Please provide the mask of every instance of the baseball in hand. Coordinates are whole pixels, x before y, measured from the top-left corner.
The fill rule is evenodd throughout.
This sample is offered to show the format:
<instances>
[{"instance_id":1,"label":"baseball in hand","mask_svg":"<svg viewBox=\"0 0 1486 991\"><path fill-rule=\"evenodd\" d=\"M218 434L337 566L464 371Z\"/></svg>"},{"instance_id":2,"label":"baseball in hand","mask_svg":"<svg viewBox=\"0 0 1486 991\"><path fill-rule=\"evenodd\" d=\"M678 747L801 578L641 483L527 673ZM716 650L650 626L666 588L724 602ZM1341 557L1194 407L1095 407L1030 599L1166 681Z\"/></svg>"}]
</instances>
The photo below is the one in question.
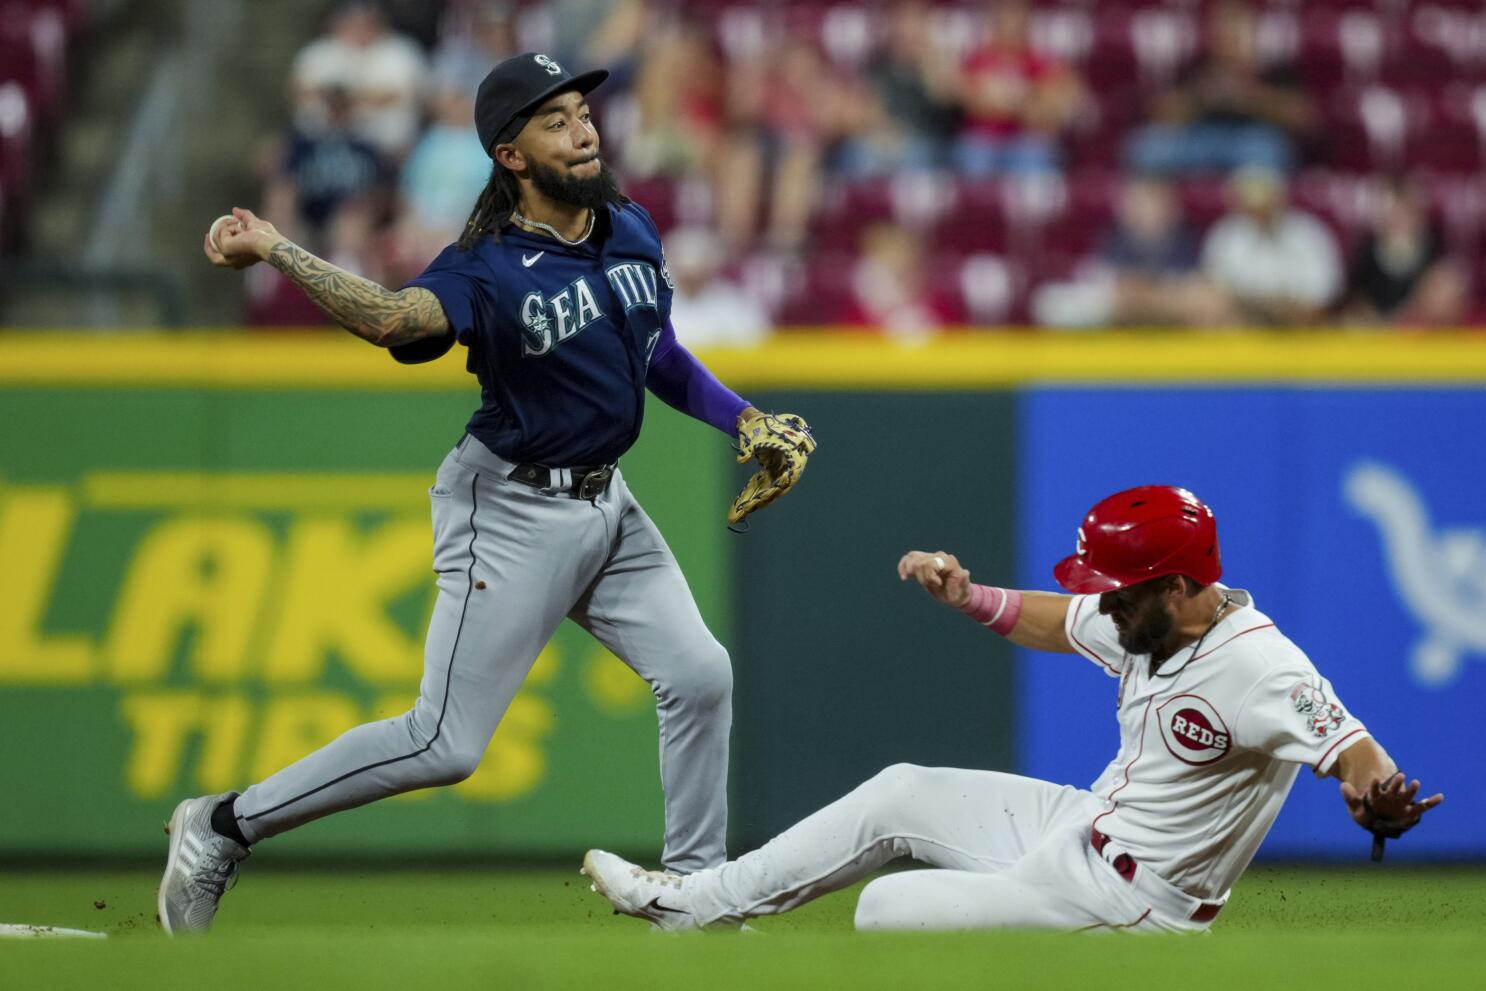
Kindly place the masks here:
<instances>
[{"instance_id":1,"label":"baseball in hand","mask_svg":"<svg viewBox=\"0 0 1486 991\"><path fill-rule=\"evenodd\" d=\"M230 214L219 216L213 223L209 230L208 239L213 249L220 255L222 252L218 238L224 224L233 225L238 224L237 218Z\"/></svg>"}]
</instances>

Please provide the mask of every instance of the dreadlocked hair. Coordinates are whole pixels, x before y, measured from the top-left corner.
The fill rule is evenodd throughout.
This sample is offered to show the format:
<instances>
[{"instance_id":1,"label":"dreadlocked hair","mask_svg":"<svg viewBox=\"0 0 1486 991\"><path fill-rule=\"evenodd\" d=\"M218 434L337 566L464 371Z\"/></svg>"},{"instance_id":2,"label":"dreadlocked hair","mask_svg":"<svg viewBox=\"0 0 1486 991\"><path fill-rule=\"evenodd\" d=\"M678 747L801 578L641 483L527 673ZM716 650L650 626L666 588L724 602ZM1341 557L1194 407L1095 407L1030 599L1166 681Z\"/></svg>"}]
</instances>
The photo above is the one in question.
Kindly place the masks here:
<instances>
[{"instance_id":1,"label":"dreadlocked hair","mask_svg":"<svg viewBox=\"0 0 1486 991\"><path fill-rule=\"evenodd\" d=\"M488 234L498 237L498 232L509 220L519 201L520 189L515 175L498 162L493 162L491 176L476 202L457 245L461 252L470 249L484 236Z\"/></svg>"}]
</instances>

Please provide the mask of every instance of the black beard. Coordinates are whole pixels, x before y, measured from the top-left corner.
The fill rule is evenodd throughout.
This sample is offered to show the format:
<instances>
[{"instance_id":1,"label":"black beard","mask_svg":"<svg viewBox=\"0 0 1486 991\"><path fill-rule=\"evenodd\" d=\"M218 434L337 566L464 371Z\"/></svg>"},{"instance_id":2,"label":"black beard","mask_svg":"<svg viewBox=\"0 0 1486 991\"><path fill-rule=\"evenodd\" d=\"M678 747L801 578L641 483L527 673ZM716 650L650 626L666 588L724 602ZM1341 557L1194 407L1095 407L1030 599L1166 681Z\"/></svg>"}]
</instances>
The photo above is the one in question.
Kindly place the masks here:
<instances>
[{"instance_id":1,"label":"black beard","mask_svg":"<svg viewBox=\"0 0 1486 991\"><path fill-rule=\"evenodd\" d=\"M1125 629L1118 631L1118 641L1121 647L1131 654L1138 655L1154 654L1162 648L1174 628L1174 619L1164 610L1152 604Z\"/></svg>"},{"instance_id":2,"label":"black beard","mask_svg":"<svg viewBox=\"0 0 1486 991\"><path fill-rule=\"evenodd\" d=\"M530 177L535 188L545 195L560 202L582 209L598 210L608 204L620 202L622 197L615 177L603 161L599 159L599 172L590 178L581 178L566 170L562 171L533 161L529 167Z\"/></svg>"}]
</instances>

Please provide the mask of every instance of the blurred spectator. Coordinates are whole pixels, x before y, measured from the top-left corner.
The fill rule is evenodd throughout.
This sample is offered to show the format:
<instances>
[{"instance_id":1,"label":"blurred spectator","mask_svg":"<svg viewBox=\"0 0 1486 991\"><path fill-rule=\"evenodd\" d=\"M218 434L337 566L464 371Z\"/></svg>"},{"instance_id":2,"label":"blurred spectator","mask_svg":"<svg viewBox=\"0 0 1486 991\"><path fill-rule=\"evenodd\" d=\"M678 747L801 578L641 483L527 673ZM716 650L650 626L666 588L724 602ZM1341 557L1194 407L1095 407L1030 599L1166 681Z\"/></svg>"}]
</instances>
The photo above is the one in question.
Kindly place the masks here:
<instances>
[{"instance_id":1,"label":"blurred spectator","mask_svg":"<svg viewBox=\"0 0 1486 991\"><path fill-rule=\"evenodd\" d=\"M296 56L291 75L297 123L305 131L316 129L327 118L326 91L341 88L350 95L355 132L390 159L399 160L410 147L418 131L427 70L423 54L414 42L391 31L381 6L369 0L343 0L332 9L327 35L310 43Z\"/></svg>"},{"instance_id":2,"label":"blurred spectator","mask_svg":"<svg viewBox=\"0 0 1486 991\"><path fill-rule=\"evenodd\" d=\"M369 244L388 172L377 150L352 132L353 101L345 91L332 86L321 94L327 119L315 129L292 128L283 144L281 154L266 179L264 214L288 219L286 235L303 241L310 249L334 259L359 258L363 246ZM350 267L360 270L359 260Z\"/></svg>"},{"instance_id":3,"label":"blurred spectator","mask_svg":"<svg viewBox=\"0 0 1486 991\"><path fill-rule=\"evenodd\" d=\"M726 100L730 130L720 159L717 183L719 230L730 251L741 250L752 241L762 201L769 204L766 238L773 249L791 254L803 249L809 216L816 197L821 162L826 149L842 136L847 101L846 85L810 43L795 39L772 51L733 63Z\"/></svg>"},{"instance_id":4,"label":"blurred spectator","mask_svg":"<svg viewBox=\"0 0 1486 991\"><path fill-rule=\"evenodd\" d=\"M352 132L353 105L349 94L337 87L328 87L320 94L326 119L313 128L295 127L270 149L264 189L262 215L275 218L276 226L286 236L347 270L374 278L381 277L371 250L383 211L389 174L384 160L376 149ZM324 323L325 317L290 282L274 269L266 265L253 267L246 275L251 323L302 325Z\"/></svg>"},{"instance_id":5,"label":"blurred spectator","mask_svg":"<svg viewBox=\"0 0 1486 991\"><path fill-rule=\"evenodd\" d=\"M1209 326L1231 321L1233 315L1225 295L1201 273L1197 237L1183 217L1180 201L1171 183L1151 176L1128 181L1120 196L1116 222L1103 247L1103 257L1114 273L1114 294L1112 322L1124 324Z\"/></svg>"},{"instance_id":6,"label":"blurred spectator","mask_svg":"<svg viewBox=\"0 0 1486 991\"><path fill-rule=\"evenodd\" d=\"M1058 134L1072 121L1082 94L1081 82L1069 67L1032 51L1028 39L1030 5L1022 0L990 4L993 34L991 42L971 53L963 66L960 96L966 120L954 154L957 169L970 176L1010 172L1044 172L1059 168Z\"/></svg>"},{"instance_id":7,"label":"blurred spectator","mask_svg":"<svg viewBox=\"0 0 1486 991\"><path fill-rule=\"evenodd\" d=\"M1240 321L1270 325L1297 325L1316 321L1336 298L1343 280L1337 245L1330 230L1316 217L1288 206L1284 176L1276 171L1252 166L1236 171L1229 185L1234 209L1210 229L1202 249L1203 270L1229 296Z\"/></svg>"},{"instance_id":8,"label":"blurred spectator","mask_svg":"<svg viewBox=\"0 0 1486 991\"><path fill-rule=\"evenodd\" d=\"M381 7L392 30L414 41L425 51L431 51L437 43L446 6L451 7L456 4L424 0L377 0Z\"/></svg>"},{"instance_id":9,"label":"blurred spectator","mask_svg":"<svg viewBox=\"0 0 1486 991\"><path fill-rule=\"evenodd\" d=\"M1289 170L1294 160L1293 140L1311 125L1314 111L1292 66L1261 64L1257 51L1255 15L1246 4L1232 0L1214 4L1209 13L1205 54L1178 77L1177 83L1156 100L1153 123L1136 131L1126 144L1127 165L1139 171L1226 171L1249 164L1281 171Z\"/></svg>"},{"instance_id":10,"label":"blurred spectator","mask_svg":"<svg viewBox=\"0 0 1486 991\"><path fill-rule=\"evenodd\" d=\"M1168 180L1148 176L1130 179L1120 193L1114 224L1103 240L1097 265L1075 282L1045 284L1034 293L1031 307L1039 324L1067 327L1117 324L1151 326L1211 326L1233 321L1234 316L1226 295L1201 274L1197 237L1184 219L1177 193Z\"/></svg>"},{"instance_id":11,"label":"blurred spectator","mask_svg":"<svg viewBox=\"0 0 1486 991\"><path fill-rule=\"evenodd\" d=\"M1405 178L1397 177L1385 182L1373 226L1360 244L1351 264L1344 316L1359 323L1439 326L1461 322L1467 310L1468 285L1460 266L1447 257L1442 231L1430 219L1419 188Z\"/></svg>"},{"instance_id":12,"label":"blurred spectator","mask_svg":"<svg viewBox=\"0 0 1486 991\"><path fill-rule=\"evenodd\" d=\"M394 274L412 278L443 248L459 238L472 206L490 178L492 163L481 146L473 119L473 90L450 85L442 89L432 104L433 118L403 167L399 183L400 207L392 251Z\"/></svg>"},{"instance_id":13,"label":"blurred spectator","mask_svg":"<svg viewBox=\"0 0 1486 991\"><path fill-rule=\"evenodd\" d=\"M673 229L665 238L667 266L674 285L671 317L680 340L689 347L722 346L750 346L763 340L771 331L769 316L761 305L740 287L722 276L724 253L719 239L707 229L694 227Z\"/></svg>"},{"instance_id":14,"label":"blurred spectator","mask_svg":"<svg viewBox=\"0 0 1486 991\"><path fill-rule=\"evenodd\" d=\"M641 46L653 24L655 12L648 0L551 0L548 4L553 32L551 54L576 73L593 67L605 67L612 73L606 88L622 89L628 86Z\"/></svg>"},{"instance_id":15,"label":"blurred spectator","mask_svg":"<svg viewBox=\"0 0 1486 991\"><path fill-rule=\"evenodd\" d=\"M960 302L936 291L929 284L929 255L921 239L901 225L883 222L870 225L863 234L860 253L853 267L850 285L851 297L840 320L842 324L878 328L894 336L921 337L962 322L965 316Z\"/></svg>"},{"instance_id":16,"label":"blurred spectator","mask_svg":"<svg viewBox=\"0 0 1486 991\"><path fill-rule=\"evenodd\" d=\"M931 11L923 0L906 0L895 5L888 15L888 37L886 51L867 65L862 86L854 88L854 119L851 136L842 144L835 165L851 178L938 167L945 163L947 149L959 123L955 100L958 81L955 69L930 33Z\"/></svg>"},{"instance_id":17,"label":"blurred spectator","mask_svg":"<svg viewBox=\"0 0 1486 991\"><path fill-rule=\"evenodd\" d=\"M696 25L682 18L663 25L644 42L633 89L637 122L628 134L622 134L622 162L626 172L635 177L713 175L722 138L724 62L712 52L707 35Z\"/></svg>"},{"instance_id":18,"label":"blurred spectator","mask_svg":"<svg viewBox=\"0 0 1486 991\"><path fill-rule=\"evenodd\" d=\"M442 38L432 56L432 74L435 86L442 89L457 88L473 97L484 78L496 64L517 52L514 23L510 5L502 0L482 0L469 9L451 8L443 23Z\"/></svg>"}]
</instances>

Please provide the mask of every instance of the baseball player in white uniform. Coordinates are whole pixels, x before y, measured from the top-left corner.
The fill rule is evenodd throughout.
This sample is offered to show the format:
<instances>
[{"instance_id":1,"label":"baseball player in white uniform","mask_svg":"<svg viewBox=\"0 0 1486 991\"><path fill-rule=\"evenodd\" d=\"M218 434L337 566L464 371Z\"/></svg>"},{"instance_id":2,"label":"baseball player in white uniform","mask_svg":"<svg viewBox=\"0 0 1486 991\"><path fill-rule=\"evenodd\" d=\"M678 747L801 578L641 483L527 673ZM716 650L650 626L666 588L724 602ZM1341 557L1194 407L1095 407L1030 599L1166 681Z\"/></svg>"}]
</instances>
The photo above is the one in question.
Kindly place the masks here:
<instances>
[{"instance_id":1,"label":"baseball player in white uniform","mask_svg":"<svg viewBox=\"0 0 1486 991\"><path fill-rule=\"evenodd\" d=\"M1300 649L1257 609L1249 593L1223 586L1213 512L1186 489L1149 485L1115 494L1094 506L1078 532L1077 552L1056 565L1054 576L1071 596L978 586L952 553L911 551L898 564L900 579L914 579L934 597L1025 648L1080 655L1117 682L1120 752L1088 790L998 772L894 765L741 859L684 877L640 868L602 850L588 851L583 870L618 912L646 919L663 929L703 928L786 911L861 879L893 859L909 856L934 868L883 875L864 888L855 913L858 929L1040 928L1193 931L1208 928L1272 825L1301 765L1341 781L1340 791L1353 820L1374 834L1377 857L1384 837L1401 836L1444 796L1417 799L1419 781L1409 782Z\"/></svg>"}]
</instances>

